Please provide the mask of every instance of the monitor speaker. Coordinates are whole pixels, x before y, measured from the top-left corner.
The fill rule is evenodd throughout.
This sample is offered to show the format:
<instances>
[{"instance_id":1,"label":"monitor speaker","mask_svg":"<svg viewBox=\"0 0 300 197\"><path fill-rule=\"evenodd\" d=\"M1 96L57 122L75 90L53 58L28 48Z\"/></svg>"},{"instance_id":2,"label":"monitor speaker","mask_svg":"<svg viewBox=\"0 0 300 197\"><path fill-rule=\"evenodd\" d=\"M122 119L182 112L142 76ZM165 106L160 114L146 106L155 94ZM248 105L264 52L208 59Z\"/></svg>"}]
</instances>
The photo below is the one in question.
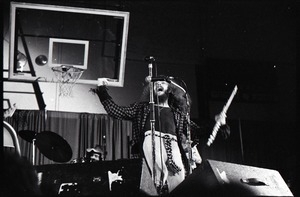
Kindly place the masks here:
<instances>
[{"instance_id":1,"label":"monitor speaker","mask_svg":"<svg viewBox=\"0 0 300 197\"><path fill-rule=\"evenodd\" d=\"M289 188L277 170L261 168L237 164L211 160L207 160L203 165L199 167L171 192L169 196L184 196L188 197L197 196L293 196Z\"/></svg>"}]
</instances>

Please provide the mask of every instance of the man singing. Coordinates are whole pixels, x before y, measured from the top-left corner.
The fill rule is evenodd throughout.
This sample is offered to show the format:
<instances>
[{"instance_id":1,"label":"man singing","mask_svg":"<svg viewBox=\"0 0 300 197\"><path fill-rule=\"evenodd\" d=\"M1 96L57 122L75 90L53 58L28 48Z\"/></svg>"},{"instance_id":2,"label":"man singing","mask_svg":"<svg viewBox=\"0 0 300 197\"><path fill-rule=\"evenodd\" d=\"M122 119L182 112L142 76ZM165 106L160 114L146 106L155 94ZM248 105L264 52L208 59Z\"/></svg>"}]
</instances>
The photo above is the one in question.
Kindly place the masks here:
<instances>
[{"instance_id":1,"label":"man singing","mask_svg":"<svg viewBox=\"0 0 300 197\"><path fill-rule=\"evenodd\" d=\"M188 115L190 110L191 100L183 81L177 78L161 76L153 83L154 107L154 111L151 110L153 106L149 101L150 95L151 80L145 80L149 83L145 86L140 103L136 102L128 106L120 106L116 104L108 93L105 81L98 85L97 89L91 89L92 92L97 94L107 113L111 116L118 119L132 120L133 142L138 149L138 153L142 161L142 168L140 189L143 194L150 195L164 195L169 193L181 183L189 173L191 169L196 167L195 163L201 163L201 158L196 148L191 149L190 142L188 139L188 133L199 132L200 128L194 122L189 120ZM221 120L221 132L225 133L229 136L229 127L226 125L225 114L221 114L216 117ZM193 152L192 158L189 158L190 152ZM154 123L155 130L150 122ZM152 132L154 136L152 139Z\"/></svg>"}]
</instances>

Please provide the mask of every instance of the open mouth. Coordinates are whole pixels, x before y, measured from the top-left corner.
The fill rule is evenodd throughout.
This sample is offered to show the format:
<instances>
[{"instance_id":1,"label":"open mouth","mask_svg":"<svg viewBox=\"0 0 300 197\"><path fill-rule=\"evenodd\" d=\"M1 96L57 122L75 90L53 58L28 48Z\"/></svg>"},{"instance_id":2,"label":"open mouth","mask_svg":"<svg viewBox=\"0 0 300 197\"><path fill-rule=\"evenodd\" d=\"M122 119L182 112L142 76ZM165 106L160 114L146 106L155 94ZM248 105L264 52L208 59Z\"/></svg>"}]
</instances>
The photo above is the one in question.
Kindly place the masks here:
<instances>
[{"instance_id":1,"label":"open mouth","mask_svg":"<svg viewBox=\"0 0 300 197\"><path fill-rule=\"evenodd\" d=\"M157 87L157 89L158 93L159 91L163 91L163 88L161 87Z\"/></svg>"}]
</instances>

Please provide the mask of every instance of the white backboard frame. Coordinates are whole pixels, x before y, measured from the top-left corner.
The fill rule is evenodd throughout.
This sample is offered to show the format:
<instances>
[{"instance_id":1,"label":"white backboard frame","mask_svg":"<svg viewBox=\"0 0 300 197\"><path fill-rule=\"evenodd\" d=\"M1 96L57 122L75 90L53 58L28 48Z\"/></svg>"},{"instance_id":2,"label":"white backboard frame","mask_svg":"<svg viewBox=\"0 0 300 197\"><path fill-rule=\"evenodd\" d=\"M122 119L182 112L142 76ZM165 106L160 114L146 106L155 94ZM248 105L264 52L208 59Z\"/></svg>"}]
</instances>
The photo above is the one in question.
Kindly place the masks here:
<instances>
[{"instance_id":1,"label":"white backboard frame","mask_svg":"<svg viewBox=\"0 0 300 197\"><path fill-rule=\"evenodd\" d=\"M53 63L52 58L53 60L53 47L54 43L65 43L76 44L80 44L84 45L84 60L82 65L78 65L70 64L63 63L63 65L67 65L68 66L72 66L86 70L87 69L88 59L89 45L89 41L81 40L66 39L54 38L50 38L49 41L49 48L48 63L49 67L57 67L62 66L62 65L62 64Z\"/></svg>"},{"instance_id":2,"label":"white backboard frame","mask_svg":"<svg viewBox=\"0 0 300 197\"><path fill-rule=\"evenodd\" d=\"M109 10L96 9L64 6L55 5L39 4L29 3L15 2L11 2L10 19L10 33L9 66L9 74L8 78L12 80L23 81L33 81L37 80L47 82L53 82L53 78L52 81L48 79L44 79L39 76L34 77L28 76L16 75L13 68L15 63L14 61L15 53L15 43L16 13L16 9L33 9L49 11L64 12L90 14L108 16L119 18L122 18L124 22L123 23L122 37L121 48L119 71L117 79L108 78L108 86L112 86L123 87L124 83L125 67L127 47L127 41L129 25L129 12ZM79 79L76 83L98 85L98 78L94 79L90 80L84 79L86 80ZM106 77L103 78L107 79Z\"/></svg>"}]
</instances>

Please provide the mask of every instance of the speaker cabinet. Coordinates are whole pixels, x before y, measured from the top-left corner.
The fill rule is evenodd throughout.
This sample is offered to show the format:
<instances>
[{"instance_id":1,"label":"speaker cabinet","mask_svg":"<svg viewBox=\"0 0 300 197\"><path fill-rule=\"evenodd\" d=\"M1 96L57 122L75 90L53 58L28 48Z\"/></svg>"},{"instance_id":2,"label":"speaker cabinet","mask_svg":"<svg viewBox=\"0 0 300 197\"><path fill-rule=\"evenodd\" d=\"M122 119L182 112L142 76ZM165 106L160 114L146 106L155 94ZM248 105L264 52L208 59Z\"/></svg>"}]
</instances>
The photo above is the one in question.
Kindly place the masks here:
<instances>
[{"instance_id":1,"label":"speaker cabinet","mask_svg":"<svg viewBox=\"0 0 300 197\"><path fill-rule=\"evenodd\" d=\"M41 190L45 196L118 196L134 196L138 194L140 181L141 167L141 160L133 160L128 160L106 161L100 162L65 164L55 164L35 166L37 172L41 180Z\"/></svg>"},{"instance_id":2,"label":"speaker cabinet","mask_svg":"<svg viewBox=\"0 0 300 197\"><path fill-rule=\"evenodd\" d=\"M170 194L170 196L219 196L293 196L290 190L278 171L274 170L249 166L212 160L207 160L203 165L199 167L190 175L174 190Z\"/></svg>"}]
</instances>

